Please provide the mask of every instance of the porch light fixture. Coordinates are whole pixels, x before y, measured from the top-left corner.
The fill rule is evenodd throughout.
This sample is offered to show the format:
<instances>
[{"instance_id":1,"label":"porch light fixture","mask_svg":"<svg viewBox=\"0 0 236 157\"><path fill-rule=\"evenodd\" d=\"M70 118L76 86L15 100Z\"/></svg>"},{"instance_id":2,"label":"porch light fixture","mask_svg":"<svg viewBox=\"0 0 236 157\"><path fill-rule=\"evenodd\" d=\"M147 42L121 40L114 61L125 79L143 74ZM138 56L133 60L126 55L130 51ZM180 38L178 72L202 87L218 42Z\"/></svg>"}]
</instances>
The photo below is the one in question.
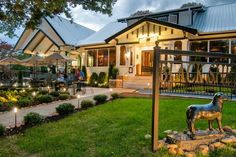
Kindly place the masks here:
<instances>
[{"instance_id":1,"label":"porch light fixture","mask_svg":"<svg viewBox=\"0 0 236 157\"><path fill-rule=\"evenodd\" d=\"M18 110L17 107L14 107L13 112L14 110L15 120L15 129L17 126L17 114Z\"/></svg>"}]
</instances>

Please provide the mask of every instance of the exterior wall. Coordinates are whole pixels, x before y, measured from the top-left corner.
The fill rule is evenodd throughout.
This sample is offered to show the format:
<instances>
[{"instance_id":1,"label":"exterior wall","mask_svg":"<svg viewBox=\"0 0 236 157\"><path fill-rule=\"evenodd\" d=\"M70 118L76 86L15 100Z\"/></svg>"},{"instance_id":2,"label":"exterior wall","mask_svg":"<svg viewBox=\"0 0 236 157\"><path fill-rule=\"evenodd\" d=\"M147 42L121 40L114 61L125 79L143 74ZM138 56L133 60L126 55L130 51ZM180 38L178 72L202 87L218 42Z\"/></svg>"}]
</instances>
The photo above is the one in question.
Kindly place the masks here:
<instances>
[{"instance_id":1,"label":"exterior wall","mask_svg":"<svg viewBox=\"0 0 236 157\"><path fill-rule=\"evenodd\" d=\"M116 66L119 70L119 74L123 76L128 76L133 77L141 73L142 55L142 51L148 50L152 51L155 46L155 42L156 40L160 42L159 45L162 49L167 49L174 50L175 48L174 44L177 40L182 42L182 50L190 50L189 43L193 40L202 40L217 39L230 37L235 36L236 38L236 33L226 34L202 35L196 36L185 33L181 30L170 28L163 26L158 25L154 26L151 22L150 24L144 23L119 36L109 44L105 44L100 46L88 46L85 48L90 48L110 46L112 45L116 47ZM133 65L130 65L130 57L127 57L126 61L126 65L120 65L120 46L125 46L129 50L133 52ZM91 75L92 71L98 73L102 71L104 72L108 72L108 66L106 67L87 67L88 75ZM84 60L83 63L87 66L86 51L84 47L80 51L83 55ZM178 72L181 64L176 64L172 72ZM188 61L190 57L182 56L182 61ZM174 60L174 56L169 55L167 58L169 60ZM133 68L133 73L129 73L129 68ZM184 68L187 68L187 65L184 64ZM163 60L165 56L161 56ZM203 71L207 68L203 67ZM149 36L146 35L149 34ZM150 35L150 40L149 38Z\"/></svg>"}]
</instances>

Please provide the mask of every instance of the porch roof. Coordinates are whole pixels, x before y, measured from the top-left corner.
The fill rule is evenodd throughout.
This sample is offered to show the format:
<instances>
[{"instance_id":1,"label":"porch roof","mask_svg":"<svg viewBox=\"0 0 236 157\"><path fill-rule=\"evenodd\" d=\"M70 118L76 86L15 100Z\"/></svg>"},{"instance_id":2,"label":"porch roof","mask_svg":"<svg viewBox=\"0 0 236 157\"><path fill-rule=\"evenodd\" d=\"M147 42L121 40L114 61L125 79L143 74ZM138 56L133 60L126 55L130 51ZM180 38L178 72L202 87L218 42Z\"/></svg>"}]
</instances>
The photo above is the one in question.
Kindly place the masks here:
<instances>
[{"instance_id":1,"label":"porch roof","mask_svg":"<svg viewBox=\"0 0 236 157\"><path fill-rule=\"evenodd\" d=\"M114 39L120 35L130 30L136 26L144 22L150 22L161 25L173 28L182 30L195 35L196 34L198 33L197 29L192 28L188 27L175 24L171 23L158 20L153 18L145 17L141 19L135 23L125 28L113 35L106 39L105 40L106 44L107 43Z\"/></svg>"}]
</instances>

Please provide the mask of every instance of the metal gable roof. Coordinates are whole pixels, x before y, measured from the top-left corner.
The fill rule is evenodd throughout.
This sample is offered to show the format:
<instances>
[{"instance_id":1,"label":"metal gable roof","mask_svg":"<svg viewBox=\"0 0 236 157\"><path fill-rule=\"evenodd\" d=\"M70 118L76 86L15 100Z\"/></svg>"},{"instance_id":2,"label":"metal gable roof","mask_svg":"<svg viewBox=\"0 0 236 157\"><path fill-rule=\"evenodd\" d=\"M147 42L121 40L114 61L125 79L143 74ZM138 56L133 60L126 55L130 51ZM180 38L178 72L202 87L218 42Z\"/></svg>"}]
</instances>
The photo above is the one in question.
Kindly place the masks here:
<instances>
[{"instance_id":1,"label":"metal gable roof","mask_svg":"<svg viewBox=\"0 0 236 157\"><path fill-rule=\"evenodd\" d=\"M231 3L229 4L225 4L214 6L210 6L205 8L205 11L201 12L198 12L194 21L193 20L193 24L192 28L199 29L197 30L201 33L212 33L216 32L235 31L236 29L236 7L236 3Z\"/></svg>"},{"instance_id":2,"label":"metal gable roof","mask_svg":"<svg viewBox=\"0 0 236 157\"><path fill-rule=\"evenodd\" d=\"M88 28L78 24L74 22L72 22L68 20L58 16L54 16L53 18L47 17L45 18L46 20L49 24L64 42L65 44L72 45L76 45L79 41L84 39L96 32Z\"/></svg>"},{"instance_id":3,"label":"metal gable roof","mask_svg":"<svg viewBox=\"0 0 236 157\"><path fill-rule=\"evenodd\" d=\"M108 24L101 29L97 32L93 34L87 38L83 40L78 43L78 46L88 45L97 44L105 44L105 39L106 39L120 31L127 27L127 24L126 23L118 22L112 22Z\"/></svg>"}]
</instances>

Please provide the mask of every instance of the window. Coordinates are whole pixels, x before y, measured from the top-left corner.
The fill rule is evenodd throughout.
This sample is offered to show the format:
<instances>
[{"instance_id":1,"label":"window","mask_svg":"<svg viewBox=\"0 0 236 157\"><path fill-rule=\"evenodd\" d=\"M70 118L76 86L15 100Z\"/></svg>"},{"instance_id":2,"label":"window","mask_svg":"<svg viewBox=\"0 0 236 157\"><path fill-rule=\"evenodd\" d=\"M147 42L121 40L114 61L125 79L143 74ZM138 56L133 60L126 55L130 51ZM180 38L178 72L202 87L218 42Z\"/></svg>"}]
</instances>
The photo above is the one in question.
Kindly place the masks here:
<instances>
[{"instance_id":1,"label":"window","mask_svg":"<svg viewBox=\"0 0 236 157\"><path fill-rule=\"evenodd\" d=\"M90 67L95 67L97 64L97 50L95 49L93 50L88 50L87 53L87 66Z\"/></svg>"},{"instance_id":2,"label":"window","mask_svg":"<svg viewBox=\"0 0 236 157\"><path fill-rule=\"evenodd\" d=\"M105 49L98 49L98 66L108 66L108 48L103 48Z\"/></svg>"},{"instance_id":3,"label":"window","mask_svg":"<svg viewBox=\"0 0 236 157\"><path fill-rule=\"evenodd\" d=\"M182 42L180 41L176 41L174 44L174 49L177 50L182 50ZM182 59L181 55L175 55L174 57L174 61L182 61Z\"/></svg>"},{"instance_id":4,"label":"window","mask_svg":"<svg viewBox=\"0 0 236 157\"><path fill-rule=\"evenodd\" d=\"M120 49L120 65L126 65L126 55L125 57L126 51L126 47L125 46L121 46Z\"/></svg>"},{"instance_id":5,"label":"window","mask_svg":"<svg viewBox=\"0 0 236 157\"><path fill-rule=\"evenodd\" d=\"M116 65L116 48L114 47L115 48L110 48L109 53L109 65Z\"/></svg>"},{"instance_id":6,"label":"window","mask_svg":"<svg viewBox=\"0 0 236 157\"><path fill-rule=\"evenodd\" d=\"M169 17L169 22L172 23L177 24L178 22L178 16L176 15L170 14Z\"/></svg>"},{"instance_id":7,"label":"window","mask_svg":"<svg viewBox=\"0 0 236 157\"><path fill-rule=\"evenodd\" d=\"M130 64L132 67L133 63L133 52L131 50L130 55Z\"/></svg>"},{"instance_id":8,"label":"window","mask_svg":"<svg viewBox=\"0 0 236 157\"><path fill-rule=\"evenodd\" d=\"M217 52L224 53L229 53L229 41L227 40L218 40L216 41L210 41L210 52L217 53ZM210 62L226 62L227 64L228 60L229 59L224 58L210 58Z\"/></svg>"},{"instance_id":9,"label":"window","mask_svg":"<svg viewBox=\"0 0 236 157\"><path fill-rule=\"evenodd\" d=\"M191 51L200 52L207 52L208 50L208 41L193 41L195 42L191 42L190 45L190 49ZM197 61L206 62L207 60L207 58L206 57L192 56L190 57L190 61Z\"/></svg>"},{"instance_id":10,"label":"window","mask_svg":"<svg viewBox=\"0 0 236 157\"><path fill-rule=\"evenodd\" d=\"M168 22L168 16L165 16L161 17L156 18L161 21Z\"/></svg>"},{"instance_id":11,"label":"window","mask_svg":"<svg viewBox=\"0 0 236 157\"><path fill-rule=\"evenodd\" d=\"M236 39L232 39L231 42L231 53L236 55ZM232 63L236 63L236 60L232 60Z\"/></svg>"}]
</instances>

